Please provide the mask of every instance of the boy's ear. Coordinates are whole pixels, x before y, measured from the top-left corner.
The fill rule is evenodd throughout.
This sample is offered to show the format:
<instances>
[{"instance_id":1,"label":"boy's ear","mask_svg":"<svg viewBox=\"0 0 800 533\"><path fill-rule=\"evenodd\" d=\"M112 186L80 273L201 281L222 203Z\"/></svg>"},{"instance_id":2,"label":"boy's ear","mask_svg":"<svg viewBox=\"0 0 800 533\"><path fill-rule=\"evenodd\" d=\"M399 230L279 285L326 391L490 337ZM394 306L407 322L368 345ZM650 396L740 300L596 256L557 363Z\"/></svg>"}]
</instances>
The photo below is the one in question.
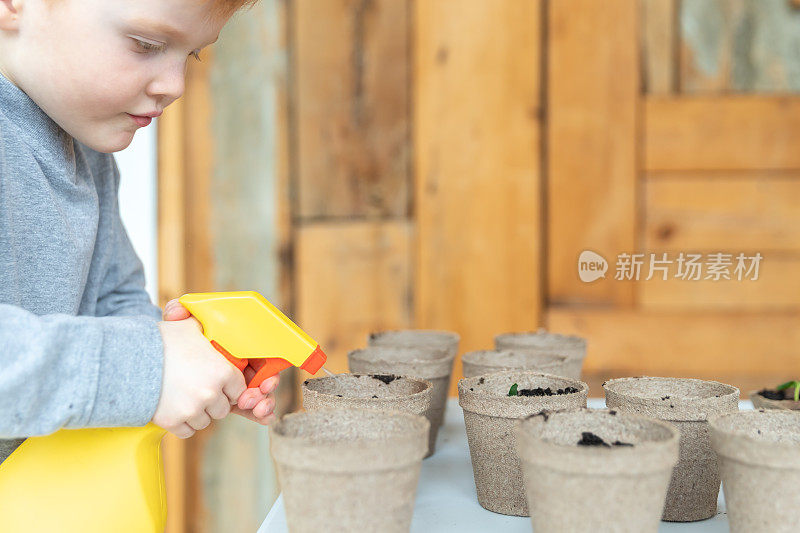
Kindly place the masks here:
<instances>
[{"instance_id":1,"label":"boy's ear","mask_svg":"<svg viewBox=\"0 0 800 533\"><path fill-rule=\"evenodd\" d=\"M19 28L19 19L22 8L23 0L0 0L0 30L9 31L17 31Z\"/></svg>"}]
</instances>

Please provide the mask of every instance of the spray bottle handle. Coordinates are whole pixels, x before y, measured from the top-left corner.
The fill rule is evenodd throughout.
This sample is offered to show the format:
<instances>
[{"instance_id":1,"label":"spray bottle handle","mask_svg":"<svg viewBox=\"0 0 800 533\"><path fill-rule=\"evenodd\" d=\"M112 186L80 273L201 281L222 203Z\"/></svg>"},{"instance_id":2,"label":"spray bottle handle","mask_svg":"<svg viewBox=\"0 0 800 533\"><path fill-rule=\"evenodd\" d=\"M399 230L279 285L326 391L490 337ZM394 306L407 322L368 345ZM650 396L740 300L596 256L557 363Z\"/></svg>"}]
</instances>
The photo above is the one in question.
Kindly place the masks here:
<instances>
[{"instance_id":1,"label":"spray bottle handle","mask_svg":"<svg viewBox=\"0 0 800 533\"><path fill-rule=\"evenodd\" d=\"M293 365L289 362L280 358L263 358L264 363L262 367L256 371L256 373L247 385L248 388L258 388L263 381L272 376L279 374L279 372ZM212 340L211 343L213 347L223 355L226 359L243 372L246 367L250 364L250 359L235 357L231 354L217 342Z\"/></svg>"}]
</instances>

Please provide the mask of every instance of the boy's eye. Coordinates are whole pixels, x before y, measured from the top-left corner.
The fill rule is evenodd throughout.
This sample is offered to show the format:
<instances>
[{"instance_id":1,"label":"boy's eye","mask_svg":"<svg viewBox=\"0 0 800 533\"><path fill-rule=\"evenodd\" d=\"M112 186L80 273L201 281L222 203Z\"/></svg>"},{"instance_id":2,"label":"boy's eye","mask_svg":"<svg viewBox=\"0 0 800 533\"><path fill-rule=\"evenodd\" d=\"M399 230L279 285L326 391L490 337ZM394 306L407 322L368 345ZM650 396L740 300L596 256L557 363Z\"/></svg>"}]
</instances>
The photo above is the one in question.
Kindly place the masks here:
<instances>
[{"instance_id":1,"label":"boy's eye","mask_svg":"<svg viewBox=\"0 0 800 533\"><path fill-rule=\"evenodd\" d=\"M166 46L162 44L156 44L138 39L132 39L135 41L138 47L142 50L146 52L160 52L165 50Z\"/></svg>"},{"instance_id":2,"label":"boy's eye","mask_svg":"<svg viewBox=\"0 0 800 533\"><path fill-rule=\"evenodd\" d=\"M136 42L138 48L143 51L140 53L158 52L162 52L166 50L166 44L157 44L135 38L132 39ZM193 57L198 61L201 61L199 54L200 50L194 50L188 54Z\"/></svg>"}]
</instances>

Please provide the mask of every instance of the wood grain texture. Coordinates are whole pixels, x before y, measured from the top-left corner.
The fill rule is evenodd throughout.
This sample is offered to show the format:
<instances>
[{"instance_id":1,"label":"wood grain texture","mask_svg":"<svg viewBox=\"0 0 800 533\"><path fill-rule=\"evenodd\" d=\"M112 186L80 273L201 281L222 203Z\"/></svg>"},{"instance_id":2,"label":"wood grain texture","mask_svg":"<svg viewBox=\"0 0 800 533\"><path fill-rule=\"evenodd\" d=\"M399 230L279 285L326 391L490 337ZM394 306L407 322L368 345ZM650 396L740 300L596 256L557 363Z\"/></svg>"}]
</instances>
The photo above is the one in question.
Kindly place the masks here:
<instances>
[{"instance_id":1,"label":"wood grain texture","mask_svg":"<svg viewBox=\"0 0 800 533\"><path fill-rule=\"evenodd\" d=\"M408 2L404 0L297 0L293 5L292 25L296 108L296 128L299 206L298 216L307 219L336 216L406 216L409 209L409 111Z\"/></svg>"},{"instance_id":2,"label":"wood grain texture","mask_svg":"<svg viewBox=\"0 0 800 533\"><path fill-rule=\"evenodd\" d=\"M212 109L210 134L214 160L207 190L211 200L208 207L206 229L213 260L214 290L256 290L284 311L291 312L285 286L291 222L289 208L286 85L287 81L286 4L278 0L266 0L237 15L228 23L213 51L213 60L203 57ZM193 461L189 466L199 483L192 505L193 532L256 531L279 492L276 473L270 457L266 428L234 414L216 422L192 438ZM277 415L294 410L294 372L287 370L282 373L279 387L275 394Z\"/></svg>"},{"instance_id":3,"label":"wood grain texture","mask_svg":"<svg viewBox=\"0 0 800 533\"><path fill-rule=\"evenodd\" d=\"M696 97L650 97L646 99L644 116L645 168L650 171L687 170L779 170L800 168L800 152L797 148L800 142L800 97L734 96L700 96Z\"/></svg>"},{"instance_id":4,"label":"wood grain texture","mask_svg":"<svg viewBox=\"0 0 800 533\"><path fill-rule=\"evenodd\" d=\"M213 112L208 81L210 67L214 60L213 47L203 52L203 61L189 63L185 79L186 85L183 100L184 110L182 132L184 165L184 201L182 214L184 218L184 243L186 292L205 292L214 290L214 259L212 249L211 207L212 199L210 191L214 161L212 129ZM185 445L184 487L186 503L184 511L186 528L191 531L206 531L204 524L208 523L211 512L205 504L202 471L202 452L205 442L211 435L211 431L200 432Z\"/></svg>"},{"instance_id":5,"label":"wood grain texture","mask_svg":"<svg viewBox=\"0 0 800 533\"><path fill-rule=\"evenodd\" d=\"M800 11L787 0L682 0L680 12L680 92L688 94L700 94L740 92L776 93L797 92L800 88L800 57L797 53L800 42Z\"/></svg>"},{"instance_id":6,"label":"wood grain texture","mask_svg":"<svg viewBox=\"0 0 800 533\"><path fill-rule=\"evenodd\" d=\"M183 98L185 108L188 112L184 113L184 132L183 136L185 160L185 227L186 281L188 290L192 292L212 291L214 287L214 270L215 266L212 247L211 207L213 202L211 192L212 175L214 166L213 111L210 86L208 82L211 64L214 60L214 49L210 48L203 52L203 61L189 63L185 81L186 86Z\"/></svg>"},{"instance_id":7,"label":"wood grain texture","mask_svg":"<svg viewBox=\"0 0 800 533\"><path fill-rule=\"evenodd\" d=\"M648 175L645 182L645 222L644 229L645 249L649 251L671 250L686 251L748 251L800 253L800 171L774 172L752 171L748 172L667 172Z\"/></svg>"},{"instance_id":8,"label":"wood grain texture","mask_svg":"<svg viewBox=\"0 0 800 533\"><path fill-rule=\"evenodd\" d=\"M157 186L158 210L158 283L159 305L163 306L168 300L182 294L186 289L184 241L185 230L184 209L185 168L183 146L183 121L184 109L183 102L179 100L167 109L157 122L158 182ZM168 513L165 533L183 533L186 529L186 501L185 480L186 442L168 433L162 440Z\"/></svg>"},{"instance_id":9,"label":"wood grain texture","mask_svg":"<svg viewBox=\"0 0 800 533\"><path fill-rule=\"evenodd\" d=\"M602 373L611 377L639 375L656 375L711 378L720 380L735 379L744 375L763 378L764 383L775 383L800 367L800 353L795 349L800 341L799 314L795 312L766 313L664 312L577 310L556 308L548 311L547 322L550 330L565 333L579 334L588 338L588 353L584 368L588 374Z\"/></svg>"},{"instance_id":10,"label":"wood grain texture","mask_svg":"<svg viewBox=\"0 0 800 533\"><path fill-rule=\"evenodd\" d=\"M296 320L321 346L328 357L326 368L336 373L347 371L347 351L365 346L367 334L376 330L411 327L411 224L406 220L395 221L354 221L302 225L297 231L295 280L297 293L297 309ZM301 370L300 380L310 376Z\"/></svg>"},{"instance_id":11,"label":"wood grain texture","mask_svg":"<svg viewBox=\"0 0 800 533\"><path fill-rule=\"evenodd\" d=\"M754 280L754 272L747 273L752 263L751 259L745 259L740 281L736 269L736 254L732 254L729 265L725 270L730 279L705 279L711 274L705 266L699 280L676 279L677 263L672 263L667 280L663 279L659 272L655 272L651 280L638 282L637 299L642 310L701 311L741 311L754 312L791 311L800 309L800 253L787 256L767 252L759 262L758 278ZM677 253L668 253L668 259L677 259ZM708 253L703 253L703 263L709 262ZM753 257L750 253L744 257ZM655 254L659 259L662 254Z\"/></svg>"},{"instance_id":12,"label":"wood grain texture","mask_svg":"<svg viewBox=\"0 0 800 533\"><path fill-rule=\"evenodd\" d=\"M590 0L565 0L549 3L547 140L548 182L547 208L548 212L548 297L552 303L603 303L623 306L632 304L633 296L630 284L610 283L584 284L577 277L577 260L583 250L592 250L606 257L634 251L637 183L637 120L640 79L638 48L639 19L636 0L616 0L605 2Z\"/></svg>"},{"instance_id":13,"label":"wood grain texture","mask_svg":"<svg viewBox=\"0 0 800 533\"><path fill-rule=\"evenodd\" d=\"M502 330L536 328L540 316L542 231L541 227L540 118L540 1L438 0L415 3L414 26L415 77L414 82L414 116L416 223L415 327L454 330L461 335L461 352L491 347L493 335ZM459 361L454 374L460 375Z\"/></svg>"},{"instance_id":14,"label":"wood grain texture","mask_svg":"<svg viewBox=\"0 0 800 533\"><path fill-rule=\"evenodd\" d=\"M668 94L676 92L678 88L678 14L678 0L640 0L641 4L642 30L642 73L644 84L644 92L648 94Z\"/></svg>"}]
</instances>

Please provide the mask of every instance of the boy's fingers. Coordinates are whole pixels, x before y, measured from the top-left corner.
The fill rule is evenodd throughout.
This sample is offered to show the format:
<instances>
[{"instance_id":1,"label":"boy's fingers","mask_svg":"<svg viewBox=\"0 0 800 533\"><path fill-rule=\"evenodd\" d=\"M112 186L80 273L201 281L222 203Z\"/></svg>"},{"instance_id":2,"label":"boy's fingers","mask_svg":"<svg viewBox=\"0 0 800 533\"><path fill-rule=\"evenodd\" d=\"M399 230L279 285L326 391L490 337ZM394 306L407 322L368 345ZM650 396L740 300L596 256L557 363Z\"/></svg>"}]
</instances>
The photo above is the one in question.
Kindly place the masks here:
<instances>
[{"instance_id":1,"label":"boy's fingers","mask_svg":"<svg viewBox=\"0 0 800 533\"><path fill-rule=\"evenodd\" d=\"M263 394L269 394L273 392L277 388L279 381L279 375L275 375L270 377L266 379L260 384L259 389Z\"/></svg>"},{"instance_id":2,"label":"boy's fingers","mask_svg":"<svg viewBox=\"0 0 800 533\"><path fill-rule=\"evenodd\" d=\"M183 423L170 430L171 432L179 438L184 439L191 437L195 432L195 430L185 423Z\"/></svg>"},{"instance_id":3,"label":"boy's fingers","mask_svg":"<svg viewBox=\"0 0 800 533\"><path fill-rule=\"evenodd\" d=\"M211 419L207 413L204 411L187 420L187 424L195 430L201 430L206 428L211 423Z\"/></svg>"},{"instance_id":4,"label":"boy's fingers","mask_svg":"<svg viewBox=\"0 0 800 533\"><path fill-rule=\"evenodd\" d=\"M258 389L254 388L248 388L239 398L236 406L243 410L250 410L254 408L260 400L264 399L264 395Z\"/></svg>"},{"instance_id":5,"label":"boy's fingers","mask_svg":"<svg viewBox=\"0 0 800 533\"><path fill-rule=\"evenodd\" d=\"M275 403L274 399L272 397L268 397L257 404L253 409L253 414L257 419L262 419L274 411Z\"/></svg>"},{"instance_id":6,"label":"boy's fingers","mask_svg":"<svg viewBox=\"0 0 800 533\"><path fill-rule=\"evenodd\" d=\"M165 317L168 311L174 308L175 304L178 303L177 299L172 299L166 303L162 311L162 318Z\"/></svg>"},{"instance_id":7,"label":"boy's fingers","mask_svg":"<svg viewBox=\"0 0 800 533\"><path fill-rule=\"evenodd\" d=\"M230 404L233 405L237 404L240 397L247 389L245 382L244 375L232 366L230 367L236 371L231 373L231 377L223 384L223 392L228 398Z\"/></svg>"},{"instance_id":8,"label":"boy's fingers","mask_svg":"<svg viewBox=\"0 0 800 533\"><path fill-rule=\"evenodd\" d=\"M172 300L165 305L162 315L164 321L182 320L191 316L188 310L179 303L178 300Z\"/></svg>"},{"instance_id":9,"label":"boy's fingers","mask_svg":"<svg viewBox=\"0 0 800 533\"><path fill-rule=\"evenodd\" d=\"M229 413L231 409L231 405L226 398L220 396L212 405L206 408L206 411L211 418L216 419L221 419L226 417Z\"/></svg>"},{"instance_id":10,"label":"boy's fingers","mask_svg":"<svg viewBox=\"0 0 800 533\"><path fill-rule=\"evenodd\" d=\"M254 415L252 410L242 410L237 407L233 407L231 412L238 415L260 424L263 425L268 425L272 423L276 420L276 417L273 412L262 418L257 417Z\"/></svg>"}]
</instances>

